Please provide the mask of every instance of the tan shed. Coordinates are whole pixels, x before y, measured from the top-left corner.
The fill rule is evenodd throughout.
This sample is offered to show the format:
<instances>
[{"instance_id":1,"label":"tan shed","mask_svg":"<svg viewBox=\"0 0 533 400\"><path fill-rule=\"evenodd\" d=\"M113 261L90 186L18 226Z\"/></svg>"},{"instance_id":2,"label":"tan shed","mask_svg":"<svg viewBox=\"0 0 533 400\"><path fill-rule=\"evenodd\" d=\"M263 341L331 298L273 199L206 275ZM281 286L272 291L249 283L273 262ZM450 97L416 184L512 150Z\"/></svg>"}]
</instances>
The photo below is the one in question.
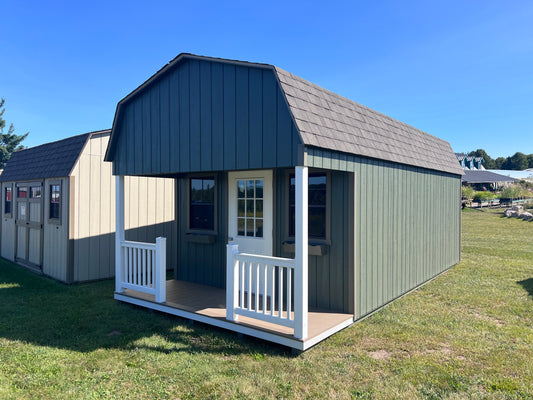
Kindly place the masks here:
<instances>
[{"instance_id":1,"label":"tan shed","mask_svg":"<svg viewBox=\"0 0 533 400\"><path fill-rule=\"evenodd\" d=\"M58 280L68 283L110 278L115 274L115 181L112 177L112 164L103 161L110 135L110 129L80 135L13 153L0 178L2 193L0 254L3 258L13 261ZM127 239L133 241L154 242L156 237L161 236L171 239L175 236L174 179L166 178L132 177L125 182L126 202L125 226ZM167 250L167 261L169 266L174 266L177 258L176 249L170 246Z\"/></svg>"}]
</instances>

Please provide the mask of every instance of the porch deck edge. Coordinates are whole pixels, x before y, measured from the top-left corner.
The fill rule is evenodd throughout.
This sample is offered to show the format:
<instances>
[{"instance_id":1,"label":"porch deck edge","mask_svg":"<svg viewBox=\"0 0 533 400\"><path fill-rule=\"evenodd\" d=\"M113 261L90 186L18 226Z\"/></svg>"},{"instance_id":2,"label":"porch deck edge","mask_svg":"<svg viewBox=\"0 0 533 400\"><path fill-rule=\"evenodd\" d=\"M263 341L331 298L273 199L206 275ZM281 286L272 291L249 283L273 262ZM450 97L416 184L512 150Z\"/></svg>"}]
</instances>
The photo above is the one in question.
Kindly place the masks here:
<instances>
[{"instance_id":1,"label":"porch deck edge","mask_svg":"<svg viewBox=\"0 0 533 400\"><path fill-rule=\"evenodd\" d=\"M350 318L322 333L314 337L303 340L290 338L284 335L271 333L261 329L256 329L233 322L203 315L170 306L163 303L156 303L151 301L133 297L123 293L115 292L114 299L127 303L166 313L180 317L203 323L264 340L291 348L301 351L307 350L333 334L353 324L353 318Z\"/></svg>"}]
</instances>

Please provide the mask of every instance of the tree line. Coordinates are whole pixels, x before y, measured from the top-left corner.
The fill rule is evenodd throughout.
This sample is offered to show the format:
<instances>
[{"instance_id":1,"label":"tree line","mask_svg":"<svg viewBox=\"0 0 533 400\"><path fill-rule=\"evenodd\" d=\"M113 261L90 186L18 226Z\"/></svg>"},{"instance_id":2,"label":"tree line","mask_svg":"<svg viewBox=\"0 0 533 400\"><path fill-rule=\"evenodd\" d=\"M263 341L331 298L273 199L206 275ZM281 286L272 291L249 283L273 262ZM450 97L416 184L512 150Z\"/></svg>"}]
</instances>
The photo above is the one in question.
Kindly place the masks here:
<instances>
[{"instance_id":1,"label":"tree line","mask_svg":"<svg viewBox=\"0 0 533 400\"><path fill-rule=\"evenodd\" d=\"M495 159L491 158L484 149L479 149L470 152L466 155L470 156L483 157L484 161L483 166L487 169L517 170L524 170L529 168L533 168L533 154L527 155L521 152L517 152L513 155L508 157L499 157Z\"/></svg>"},{"instance_id":2,"label":"tree line","mask_svg":"<svg viewBox=\"0 0 533 400\"><path fill-rule=\"evenodd\" d=\"M20 143L27 137L28 133L21 135L16 135L14 132L15 129L13 124L10 124L8 128L6 133L4 133L4 129L6 126L6 121L2 118L5 111L4 103L5 105L5 101L4 98L0 99L0 169L3 169L14 151L20 150L24 148Z\"/></svg>"}]
</instances>

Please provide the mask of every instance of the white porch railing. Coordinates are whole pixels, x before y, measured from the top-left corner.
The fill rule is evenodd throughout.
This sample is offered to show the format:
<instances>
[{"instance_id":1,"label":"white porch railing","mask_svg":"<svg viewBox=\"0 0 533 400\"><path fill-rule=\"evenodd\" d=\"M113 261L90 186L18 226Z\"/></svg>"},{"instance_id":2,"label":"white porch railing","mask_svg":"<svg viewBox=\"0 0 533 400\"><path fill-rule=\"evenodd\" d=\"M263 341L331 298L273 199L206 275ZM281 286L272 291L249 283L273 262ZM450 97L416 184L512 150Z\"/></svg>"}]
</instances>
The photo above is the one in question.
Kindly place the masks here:
<instances>
[{"instance_id":1,"label":"white porch railing","mask_svg":"<svg viewBox=\"0 0 533 400\"><path fill-rule=\"evenodd\" d=\"M308 336L308 167L296 166L295 173L295 258L291 259L239 253L237 244L231 243L227 245L227 258L226 267L227 271L226 292L226 320L237 321L239 315L257 319L288 327L293 328L295 338L305 340Z\"/></svg>"},{"instance_id":2,"label":"white porch railing","mask_svg":"<svg viewBox=\"0 0 533 400\"><path fill-rule=\"evenodd\" d=\"M129 289L155 295L155 302L166 302L166 238L162 237L158 237L155 244L130 241L120 241L120 253L117 259L117 269L116 277L120 290Z\"/></svg>"},{"instance_id":3,"label":"white porch railing","mask_svg":"<svg viewBox=\"0 0 533 400\"><path fill-rule=\"evenodd\" d=\"M292 328L295 327L294 313L293 282L294 278L295 260L291 259L241 253L238 252L238 244L227 244L227 294L226 311L228 320L236 321L240 315L257 319Z\"/></svg>"}]
</instances>

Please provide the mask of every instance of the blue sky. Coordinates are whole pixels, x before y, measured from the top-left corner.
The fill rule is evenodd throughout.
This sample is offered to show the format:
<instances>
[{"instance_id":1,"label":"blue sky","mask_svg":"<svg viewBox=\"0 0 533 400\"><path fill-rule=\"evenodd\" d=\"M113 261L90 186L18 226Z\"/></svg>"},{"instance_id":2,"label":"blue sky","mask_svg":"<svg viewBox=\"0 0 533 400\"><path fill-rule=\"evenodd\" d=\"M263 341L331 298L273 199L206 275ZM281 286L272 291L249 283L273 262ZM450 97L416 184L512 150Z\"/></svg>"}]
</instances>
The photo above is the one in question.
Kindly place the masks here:
<instances>
[{"instance_id":1,"label":"blue sky","mask_svg":"<svg viewBox=\"0 0 533 400\"><path fill-rule=\"evenodd\" d=\"M2 20L0 38L0 96L6 99L5 119L15 124L17 133L31 132L24 144L31 146L94 130L111 127L117 102L181 52L273 64L353 100L449 141L456 152L484 148L492 157L513 155L516 151L533 154L533 4L530 0L502 1L307 1L142 1L115 2L110 0L85 2L67 1L29 1L1 0L0 5Z\"/></svg>"}]
</instances>

